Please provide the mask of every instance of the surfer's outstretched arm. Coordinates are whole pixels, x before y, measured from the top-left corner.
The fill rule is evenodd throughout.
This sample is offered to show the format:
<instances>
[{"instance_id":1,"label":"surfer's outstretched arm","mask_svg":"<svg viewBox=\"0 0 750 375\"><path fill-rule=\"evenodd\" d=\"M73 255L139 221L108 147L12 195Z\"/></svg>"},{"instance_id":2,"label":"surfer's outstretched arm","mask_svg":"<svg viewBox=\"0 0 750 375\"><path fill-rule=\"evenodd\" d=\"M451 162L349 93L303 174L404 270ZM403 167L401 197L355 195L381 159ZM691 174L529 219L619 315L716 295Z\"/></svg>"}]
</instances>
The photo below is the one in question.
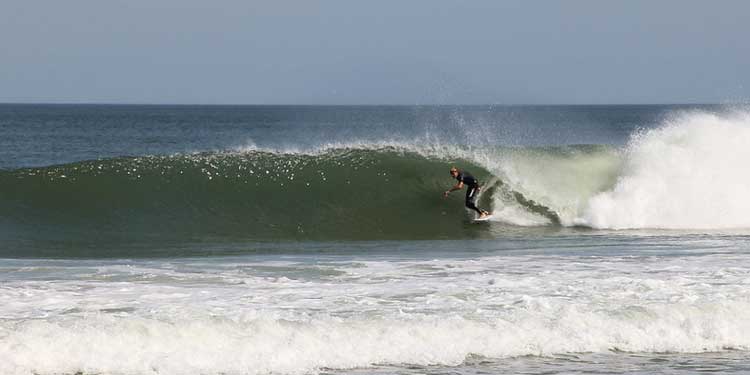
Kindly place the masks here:
<instances>
[{"instance_id":1,"label":"surfer's outstretched arm","mask_svg":"<svg viewBox=\"0 0 750 375\"><path fill-rule=\"evenodd\" d=\"M444 197L446 197L450 194L449 193L453 191L462 189L464 185L463 182L460 182L448 190L443 193Z\"/></svg>"}]
</instances>

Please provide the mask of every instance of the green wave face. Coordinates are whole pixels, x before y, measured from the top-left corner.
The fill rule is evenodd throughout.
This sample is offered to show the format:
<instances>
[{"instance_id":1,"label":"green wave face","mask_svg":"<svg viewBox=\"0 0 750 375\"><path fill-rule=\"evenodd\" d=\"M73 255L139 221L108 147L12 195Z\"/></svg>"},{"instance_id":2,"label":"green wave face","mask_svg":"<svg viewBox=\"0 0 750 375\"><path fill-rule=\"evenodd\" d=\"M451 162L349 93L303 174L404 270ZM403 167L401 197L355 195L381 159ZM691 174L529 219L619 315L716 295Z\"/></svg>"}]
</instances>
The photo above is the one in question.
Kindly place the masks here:
<instances>
[{"instance_id":1,"label":"green wave face","mask_svg":"<svg viewBox=\"0 0 750 375\"><path fill-rule=\"evenodd\" d=\"M194 255L196 246L223 243L248 247L247 243L286 241L393 240L492 238L536 229L544 231L573 225L591 195L610 188L616 180L621 161L614 150L597 146L569 146L553 148L506 148L465 151L459 148L411 151L397 147L331 149L310 154L251 151L240 153L215 153L94 160L48 167L0 171L0 256L91 257L107 256ZM446 200L441 194L456 182L447 172L452 164L472 172L484 185L478 206L495 212L492 223L473 224L474 213L464 210L464 191L456 191ZM156 249L163 249L165 254L151 254Z\"/></svg>"},{"instance_id":2,"label":"green wave face","mask_svg":"<svg viewBox=\"0 0 750 375\"><path fill-rule=\"evenodd\" d=\"M5 237L23 241L47 240L52 243L103 246L113 243L137 243L141 241L191 241L212 239L239 240L321 240L462 238L482 235L482 229L470 223L463 209L463 190L444 200L441 193L456 182L448 174L449 162L391 149L379 150L345 150L341 149L314 155L284 154L258 152L160 157L125 158L83 162L43 168L0 172L0 206L3 212L0 228ZM487 171L469 163L458 163L485 181L491 177Z\"/></svg>"}]
</instances>

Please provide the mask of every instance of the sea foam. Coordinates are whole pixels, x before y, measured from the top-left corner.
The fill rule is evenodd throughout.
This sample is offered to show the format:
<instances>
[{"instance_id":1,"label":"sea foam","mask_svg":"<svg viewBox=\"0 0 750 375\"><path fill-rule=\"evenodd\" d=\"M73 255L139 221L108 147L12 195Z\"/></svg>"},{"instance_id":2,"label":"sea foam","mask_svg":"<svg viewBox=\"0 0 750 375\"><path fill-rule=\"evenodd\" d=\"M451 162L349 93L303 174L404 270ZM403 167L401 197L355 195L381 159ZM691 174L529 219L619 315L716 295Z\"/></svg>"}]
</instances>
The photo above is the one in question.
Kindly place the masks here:
<instances>
[{"instance_id":1,"label":"sea foam","mask_svg":"<svg viewBox=\"0 0 750 375\"><path fill-rule=\"evenodd\" d=\"M542 356L586 352L691 353L750 349L750 295L747 287L750 277L745 254L719 254L685 257L663 256L581 256L495 256L467 259L334 262L322 264L308 261L247 263L238 258L224 262L200 262L195 260L137 261L130 265L86 263L56 269L71 280L44 281L28 280L6 281L0 291L0 374L106 373L111 374L302 374L327 369L348 369L379 365L459 365L472 356L503 358L527 355ZM32 261L10 271L20 280L24 273L34 274Z\"/></svg>"},{"instance_id":2,"label":"sea foam","mask_svg":"<svg viewBox=\"0 0 750 375\"><path fill-rule=\"evenodd\" d=\"M650 228L697 229L750 228L750 174L747 169L750 158L750 113L744 112L724 116L698 112L678 115L661 127L635 135L628 146L625 164L614 188L596 195L590 199L580 222L596 228Z\"/></svg>"},{"instance_id":3,"label":"sea foam","mask_svg":"<svg viewBox=\"0 0 750 375\"><path fill-rule=\"evenodd\" d=\"M730 303L711 306L663 305L619 311L615 314L580 306L537 306L531 298L529 305L508 318L482 322L463 318L426 316L398 319L342 319L319 317L297 321L263 318L224 320L219 318L184 321L163 321L151 319L96 316L59 322L27 321L6 332L0 346L0 371L4 374L103 373L126 374L198 374L221 373L256 374L301 374L325 368L342 369L371 366L378 364L459 365L470 355L500 357L565 353L623 351L646 352L699 352L750 348L750 340L746 334L750 328L750 321L745 314L750 304Z\"/></svg>"}]
</instances>

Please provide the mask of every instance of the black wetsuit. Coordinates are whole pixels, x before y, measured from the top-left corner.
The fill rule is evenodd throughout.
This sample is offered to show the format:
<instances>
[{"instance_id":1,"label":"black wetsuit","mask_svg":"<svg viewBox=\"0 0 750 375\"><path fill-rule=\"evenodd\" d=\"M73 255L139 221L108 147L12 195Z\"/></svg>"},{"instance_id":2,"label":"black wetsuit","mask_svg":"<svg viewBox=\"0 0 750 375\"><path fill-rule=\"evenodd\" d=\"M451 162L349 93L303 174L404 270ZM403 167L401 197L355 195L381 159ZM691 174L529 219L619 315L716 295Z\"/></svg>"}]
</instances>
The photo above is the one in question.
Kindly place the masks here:
<instances>
[{"instance_id":1,"label":"black wetsuit","mask_svg":"<svg viewBox=\"0 0 750 375\"><path fill-rule=\"evenodd\" d=\"M463 182L463 183L467 188L465 204L467 208L473 209L481 215L483 211L476 207L477 194L479 190L479 183L477 179L467 172L463 171L460 171L456 178L459 182Z\"/></svg>"}]
</instances>

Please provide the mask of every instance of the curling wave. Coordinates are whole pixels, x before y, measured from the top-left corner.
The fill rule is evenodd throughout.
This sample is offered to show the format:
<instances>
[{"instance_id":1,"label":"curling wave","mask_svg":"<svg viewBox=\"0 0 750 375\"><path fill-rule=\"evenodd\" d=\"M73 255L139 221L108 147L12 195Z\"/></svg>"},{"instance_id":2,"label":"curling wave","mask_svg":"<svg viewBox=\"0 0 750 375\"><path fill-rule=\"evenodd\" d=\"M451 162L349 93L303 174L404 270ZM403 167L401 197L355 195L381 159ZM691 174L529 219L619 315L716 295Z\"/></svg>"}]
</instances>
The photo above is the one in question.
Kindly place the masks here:
<instances>
[{"instance_id":1,"label":"curling wave","mask_svg":"<svg viewBox=\"0 0 750 375\"><path fill-rule=\"evenodd\" d=\"M248 150L242 152L126 158L87 161L50 167L0 171L0 232L23 241L47 240L68 243L100 245L115 242L198 240L219 238L240 240L311 239L317 240L470 238L487 234L487 226L472 225L462 210L463 192L457 192L447 200L441 199L442 192L454 183L446 171L454 163L472 172L485 183L479 206L498 208L498 221L518 225L543 225L560 223L559 208L551 209L543 195L535 196L535 190L513 183L511 169L493 171L493 167L506 164L536 172L523 163L536 163L559 168L578 168L577 159L598 157L607 151L596 145L548 149L491 149L473 153L456 151L408 149L390 146L377 148L332 148L313 153Z\"/></svg>"},{"instance_id":2,"label":"curling wave","mask_svg":"<svg viewBox=\"0 0 750 375\"><path fill-rule=\"evenodd\" d=\"M449 205L441 200L440 194L451 182L447 173L447 162L389 148L377 150L335 149L313 155L252 151L241 153L218 153L156 157L124 158L82 162L49 167L0 172L0 204L6 233L37 238L42 235L61 240L108 239L127 241L145 238L203 238L212 236L259 239L350 239L373 238L430 238L454 235L464 217L446 212L460 210L461 206L454 201ZM473 164L470 168L482 176L489 176L488 172ZM34 229L45 227L43 235Z\"/></svg>"},{"instance_id":3,"label":"curling wave","mask_svg":"<svg viewBox=\"0 0 750 375\"><path fill-rule=\"evenodd\" d=\"M87 243L177 240L233 239L240 240L323 240L467 238L497 234L498 223L517 226L581 226L612 229L647 228L686 229L750 228L748 191L750 183L745 164L750 157L750 114L743 112L723 116L696 111L677 116L659 128L636 134L624 149L598 145L545 147L464 149L459 147L399 145L339 145L308 153L251 149L233 152L95 160L47 167L0 171L0 232L6 239ZM460 214L462 194L457 192L448 200L440 200L441 192L453 183L446 171L450 164L469 170L486 183L479 204L495 211L495 225L471 225L467 215Z\"/></svg>"}]
</instances>

